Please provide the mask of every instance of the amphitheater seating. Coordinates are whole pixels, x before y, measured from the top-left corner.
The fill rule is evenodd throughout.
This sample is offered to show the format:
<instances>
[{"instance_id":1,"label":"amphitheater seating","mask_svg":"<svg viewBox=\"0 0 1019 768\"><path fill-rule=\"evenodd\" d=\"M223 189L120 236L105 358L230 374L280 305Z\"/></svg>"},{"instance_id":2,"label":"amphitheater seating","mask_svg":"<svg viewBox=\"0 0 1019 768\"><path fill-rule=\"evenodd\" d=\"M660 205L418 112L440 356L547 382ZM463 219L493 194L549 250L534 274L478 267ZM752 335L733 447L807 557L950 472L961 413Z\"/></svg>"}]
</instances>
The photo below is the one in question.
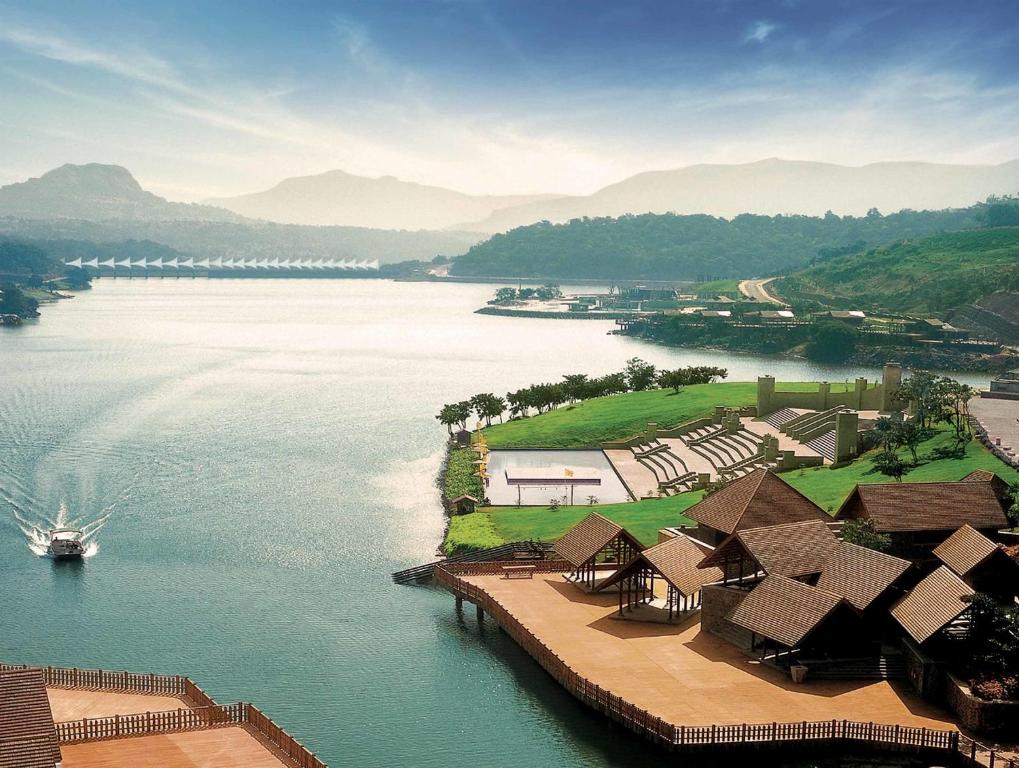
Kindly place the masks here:
<instances>
[{"instance_id":1,"label":"amphitheater seating","mask_svg":"<svg viewBox=\"0 0 1019 768\"><path fill-rule=\"evenodd\" d=\"M631 447L631 451L636 459L653 473L662 492L670 495L690 490L697 477L696 473L690 471L683 460L672 452L668 445L656 439Z\"/></svg>"}]
</instances>

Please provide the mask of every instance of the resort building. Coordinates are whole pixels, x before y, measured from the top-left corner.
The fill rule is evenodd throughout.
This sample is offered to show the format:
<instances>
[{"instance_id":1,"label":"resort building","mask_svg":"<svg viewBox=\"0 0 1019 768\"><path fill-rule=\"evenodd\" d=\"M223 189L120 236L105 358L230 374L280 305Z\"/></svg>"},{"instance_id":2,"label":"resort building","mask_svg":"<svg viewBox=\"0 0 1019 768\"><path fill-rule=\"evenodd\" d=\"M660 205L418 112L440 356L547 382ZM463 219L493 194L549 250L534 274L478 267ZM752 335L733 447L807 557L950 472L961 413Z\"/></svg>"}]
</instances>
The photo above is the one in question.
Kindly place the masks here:
<instances>
[{"instance_id":1,"label":"resort building","mask_svg":"<svg viewBox=\"0 0 1019 768\"><path fill-rule=\"evenodd\" d=\"M60 766L62 756L42 670L38 669L0 669L0 768L54 768Z\"/></svg>"},{"instance_id":2,"label":"resort building","mask_svg":"<svg viewBox=\"0 0 1019 768\"><path fill-rule=\"evenodd\" d=\"M993 473L988 480L985 472L957 482L921 483L896 483L857 485L840 507L835 516L836 521L857 520L869 521L878 533L888 535L892 541L891 551L904 557L921 561L930 559L932 550L947 539L953 531L965 524L988 536L992 536L1009 525L999 494L999 481Z\"/></svg>"},{"instance_id":3,"label":"resort building","mask_svg":"<svg viewBox=\"0 0 1019 768\"><path fill-rule=\"evenodd\" d=\"M935 639L944 641L965 636L968 624L963 617L970 607L967 598L974 594L974 590L946 566L941 566L926 577L891 609L891 614L912 639L921 647Z\"/></svg>"},{"instance_id":4,"label":"resort building","mask_svg":"<svg viewBox=\"0 0 1019 768\"><path fill-rule=\"evenodd\" d=\"M565 578L584 591L596 591L602 586L603 582L644 548L641 543L621 526L597 513L592 513L569 531L553 545L554 554L572 565L572 570Z\"/></svg>"},{"instance_id":5,"label":"resort building","mask_svg":"<svg viewBox=\"0 0 1019 768\"><path fill-rule=\"evenodd\" d=\"M697 528L689 532L691 536L710 546L717 546L734 533L742 530L810 520L830 520L829 516L819 507L768 469L758 469L715 492L688 510L685 514L697 522Z\"/></svg>"},{"instance_id":6,"label":"resort building","mask_svg":"<svg viewBox=\"0 0 1019 768\"><path fill-rule=\"evenodd\" d=\"M700 563L701 568L720 568L724 575L722 584L727 585L733 580L736 587L755 582L768 575L779 575L791 578L803 578L818 575L839 542L827 523L819 519L741 530L731 535Z\"/></svg>"},{"instance_id":7,"label":"resort building","mask_svg":"<svg viewBox=\"0 0 1019 768\"><path fill-rule=\"evenodd\" d=\"M1007 554L1003 545L994 542L967 524L960 528L932 551L935 557L974 590L992 595L1009 601L1019 595L1019 563Z\"/></svg>"},{"instance_id":8,"label":"resort building","mask_svg":"<svg viewBox=\"0 0 1019 768\"><path fill-rule=\"evenodd\" d=\"M710 547L680 534L639 553L600 585L599 591L618 584L619 602L618 617L646 621L659 621L670 622L684 620L701 606L701 588L724 577L720 568L699 568L706 553L711 551Z\"/></svg>"}]
</instances>

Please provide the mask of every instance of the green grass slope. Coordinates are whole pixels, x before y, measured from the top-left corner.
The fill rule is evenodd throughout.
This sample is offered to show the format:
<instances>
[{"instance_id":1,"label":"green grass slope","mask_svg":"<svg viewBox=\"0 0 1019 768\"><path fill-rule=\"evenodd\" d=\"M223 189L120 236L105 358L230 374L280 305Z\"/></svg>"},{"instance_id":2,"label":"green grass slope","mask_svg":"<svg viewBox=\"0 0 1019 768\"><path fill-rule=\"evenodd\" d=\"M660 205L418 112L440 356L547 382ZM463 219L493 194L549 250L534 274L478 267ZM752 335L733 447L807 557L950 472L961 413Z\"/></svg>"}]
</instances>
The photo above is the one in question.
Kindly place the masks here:
<instances>
[{"instance_id":1,"label":"green grass slope","mask_svg":"<svg viewBox=\"0 0 1019 768\"><path fill-rule=\"evenodd\" d=\"M573 448L596 447L603 442L628 438L646 429L647 422L653 421L666 428L709 415L716 404L735 407L756 404L756 382L723 382L714 384L690 385L676 395L670 390L653 390L602 397L567 406L542 414L494 425L484 431L491 448ZM782 383L777 388L789 391L817 391L815 383ZM841 391L842 384L832 383L832 392Z\"/></svg>"},{"instance_id":2,"label":"green grass slope","mask_svg":"<svg viewBox=\"0 0 1019 768\"><path fill-rule=\"evenodd\" d=\"M884 309L889 311L937 314L976 300L997 290L1019 290L1019 226L993 229L965 231L939 235L919 240L901 242L854 255L838 258L792 274L772 284L781 296L790 301L813 299L834 305Z\"/></svg>"},{"instance_id":3,"label":"green grass slope","mask_svg":"<svg viewBox=\"0 0 1019 768\"><path fill-rule=\"evenodd\" d=\"M473 514L453 517L444 547L447 553L494 546L505 542L530 539L553 541L594 510L624 526L648 546L657 542L657 529L685 524L690 519L683 514L703 497L701 491L670 497L639 502L590 506L562 507L555 511L542 507L516 507L485 508ZM944 430L922 444L919 452L922 464L905 476L904 482L956 481L977 469L986 469L996 473L1008 482L1019 482L1019 472L1006 466L979 443L968 444L964 457L942 458L935 452L940 448L948 448L953 441L951 431ZM871 462L873 451L849 465L835 469L820 467L783 473L781 477L825 509L835 510L857 484L891 482L888 478L874 471ZM908 453L904 448L899 454L908 460Z\"/></svg>"}]
</instances>

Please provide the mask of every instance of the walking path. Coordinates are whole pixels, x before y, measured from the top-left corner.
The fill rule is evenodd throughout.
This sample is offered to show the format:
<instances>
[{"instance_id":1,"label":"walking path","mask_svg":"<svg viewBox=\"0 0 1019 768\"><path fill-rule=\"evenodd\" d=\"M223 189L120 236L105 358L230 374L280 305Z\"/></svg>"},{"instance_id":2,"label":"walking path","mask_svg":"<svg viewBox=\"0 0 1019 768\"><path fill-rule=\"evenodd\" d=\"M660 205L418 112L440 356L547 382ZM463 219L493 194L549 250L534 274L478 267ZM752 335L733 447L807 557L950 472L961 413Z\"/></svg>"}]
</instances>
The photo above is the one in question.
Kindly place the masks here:
<instances>
[{"instance_id":1,"label":"walking path","mask_svg":"<svg viewBox=\"0 0 1019 768\"><path fill-rule=\"evenodd\" d=\"M744 296L754 301L763 302L768 302L783 306L788 306L788 305L767 291L766 286L776 278L772 278L748 280L739 281L739 289Z\"/></svg>"}]
</instances>

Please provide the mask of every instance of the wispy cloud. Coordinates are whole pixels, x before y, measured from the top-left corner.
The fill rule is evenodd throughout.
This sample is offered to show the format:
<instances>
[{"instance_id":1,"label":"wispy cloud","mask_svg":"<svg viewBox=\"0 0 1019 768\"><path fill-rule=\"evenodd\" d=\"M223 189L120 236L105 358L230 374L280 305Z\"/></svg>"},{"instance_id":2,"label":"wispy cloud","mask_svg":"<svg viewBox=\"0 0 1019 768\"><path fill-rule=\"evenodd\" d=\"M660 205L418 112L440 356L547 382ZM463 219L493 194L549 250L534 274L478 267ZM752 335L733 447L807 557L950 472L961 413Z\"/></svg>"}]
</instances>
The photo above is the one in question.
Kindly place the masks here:
<instances>
[{"instance_id":1,"label":"wispy cloud","mask_svg":"<svg viewBox=\"0 0 1019 768\"><path fill-rule=\"evenodd\" d=\"M751 25L744 35L744 43L763 43L780 27L775 23L764 20L758 20Z\"/></svg>"}]
</instances>

